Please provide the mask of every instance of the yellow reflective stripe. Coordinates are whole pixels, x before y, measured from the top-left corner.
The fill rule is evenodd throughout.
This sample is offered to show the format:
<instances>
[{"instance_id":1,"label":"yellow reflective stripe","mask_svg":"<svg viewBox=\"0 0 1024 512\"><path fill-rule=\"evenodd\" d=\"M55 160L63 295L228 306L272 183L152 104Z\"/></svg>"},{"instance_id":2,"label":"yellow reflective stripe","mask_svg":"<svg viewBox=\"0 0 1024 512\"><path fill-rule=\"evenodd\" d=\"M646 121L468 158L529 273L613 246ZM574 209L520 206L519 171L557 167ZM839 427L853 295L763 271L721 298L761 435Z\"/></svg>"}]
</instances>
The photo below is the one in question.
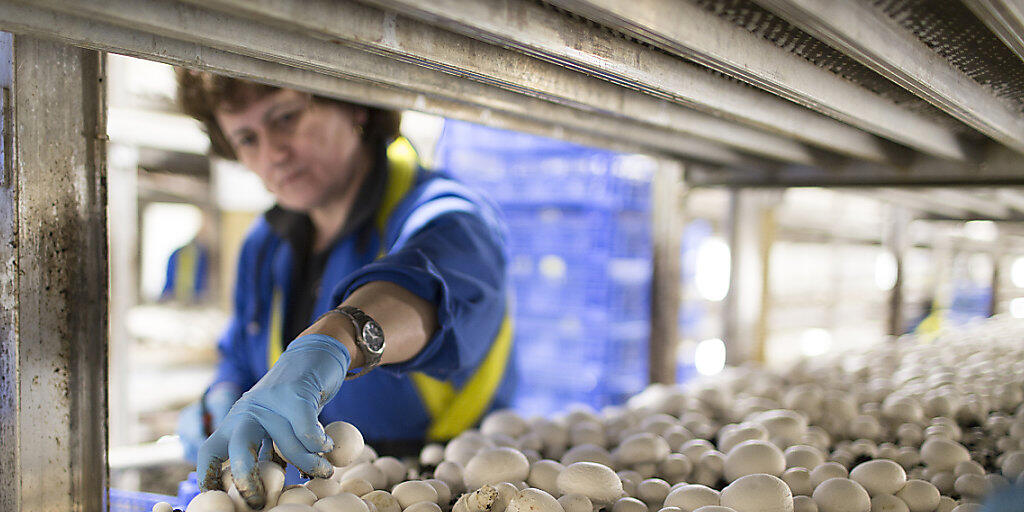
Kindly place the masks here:
<instances>
[{"instance_id":1,"label":"yellow reflective stripe","mask_svg":"<svg viewBox=\"0 0 1024 512\"><path fill-rule=\"evenodd\" d=\"M190 244L183 247L178 253L174 287L175 297L178 301L185 302L189 302L193 299L196 274L196 248L194 244Z\"/></svg>"},{"instance_id":2,"label":"yellow reflective stripe","mask_svg":"<svg viewBox=\"0 0 1024 512\"><path fill-rule=\"evenodd\" d=\"M511 353L513 329L511 317L507 312L498 333L484 360L470 379L456 395L450 383L439 381L421 373L413 373L413 379L433 419L427 434L429 440L448 440L474 425L485 412L501 382ZM439 405L446 394L449 398L444 406ZM440 398L434 397L434 393L440 393Z\"/></svg>"},{"instance_id":3,"label":"yellow reflective stripe","mask_svg":"<svg viewBox=\"0 0 1024 512\"><path fill-rule=\"evenodd\" d=\"M380 237L380 247L377 258L381 257L386 254L385 239L387 224L394 210L411 188L415 180L417 160L416 152L408 140L403 137L399 137L387 147L387 156L389 164L389 174L386 188L381 205L377 212L375 221Z\"/></svg>"},{"instance_id":4,"label":"yellow reflective stripe","mask_svg":"<svg viewBox=\"0 0 1024 512\"><path fill-rule=\"evenodd\" d=\"M274 365L283 351L282 337L283 321L283 295L280 289L275 287L273 294L271 313L268 349L268 369Z\"/></svg>"}]
</instances>

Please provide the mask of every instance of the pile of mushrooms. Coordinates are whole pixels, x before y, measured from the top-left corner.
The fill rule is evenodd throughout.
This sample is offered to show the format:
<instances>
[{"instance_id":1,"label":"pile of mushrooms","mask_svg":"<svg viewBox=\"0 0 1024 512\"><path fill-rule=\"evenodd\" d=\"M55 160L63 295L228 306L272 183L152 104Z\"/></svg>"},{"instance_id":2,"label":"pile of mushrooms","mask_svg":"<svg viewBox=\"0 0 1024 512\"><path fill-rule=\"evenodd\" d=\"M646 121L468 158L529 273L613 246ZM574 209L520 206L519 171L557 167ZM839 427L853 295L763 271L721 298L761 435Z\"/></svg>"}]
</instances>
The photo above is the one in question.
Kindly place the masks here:
<instances>
[{"instance_id":1,"label":"pile of mushrooms","mask_svg":"<svg viewBox=\"0 0 1024 512\"><path fill-rule=\"evenodd\" d=\"M417 461L377 456L353 426L340 421L325 427L337 447L328 457L335 466L334 476L284 488L282 468L271 462L260 462L260 473L268 492L269 512L702 512L976 512L989 492L1013 482L1024 486L1024 342L1024 323L999 318L944 334L929 343L909 335L857 351L805 359L778 371L751 367L735 368L684 387L653 385L623 405L596 410L576 405L558 418L525 418L509 410L491 412L476 430L466 431L446 444L426 445ZM209 491L194 498L186 512L248 512L228 476L223 491Z\"/></svg>"}]
</instances>

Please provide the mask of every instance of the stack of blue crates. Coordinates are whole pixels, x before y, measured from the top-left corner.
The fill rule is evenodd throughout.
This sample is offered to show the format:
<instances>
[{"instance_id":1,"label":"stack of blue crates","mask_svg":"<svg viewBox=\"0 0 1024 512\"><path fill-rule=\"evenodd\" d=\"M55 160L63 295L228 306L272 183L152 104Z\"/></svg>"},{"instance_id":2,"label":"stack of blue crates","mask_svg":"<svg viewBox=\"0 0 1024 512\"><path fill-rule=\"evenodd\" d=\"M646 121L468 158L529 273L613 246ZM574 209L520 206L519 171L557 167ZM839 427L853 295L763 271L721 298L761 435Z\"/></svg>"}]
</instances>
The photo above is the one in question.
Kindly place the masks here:
<instances>
[{"instance_id":1,"label":"stack of blue crates","mask_svg":"<svg viewBox=\"0 0 1024 512\"><path fill-rule=\"evenodd\" d=\"M550 414L564 409L569 403L585 403L597 408L621 402L647 385L651 251L650 228L650 182L654 171L651 159L571 144L562 141L448 120L436 150L436 166L489 196L501 207L510 232L511 271L516 299L516 354L520 379L516 408L526 414Z\"/></svg>"}]
</instances>

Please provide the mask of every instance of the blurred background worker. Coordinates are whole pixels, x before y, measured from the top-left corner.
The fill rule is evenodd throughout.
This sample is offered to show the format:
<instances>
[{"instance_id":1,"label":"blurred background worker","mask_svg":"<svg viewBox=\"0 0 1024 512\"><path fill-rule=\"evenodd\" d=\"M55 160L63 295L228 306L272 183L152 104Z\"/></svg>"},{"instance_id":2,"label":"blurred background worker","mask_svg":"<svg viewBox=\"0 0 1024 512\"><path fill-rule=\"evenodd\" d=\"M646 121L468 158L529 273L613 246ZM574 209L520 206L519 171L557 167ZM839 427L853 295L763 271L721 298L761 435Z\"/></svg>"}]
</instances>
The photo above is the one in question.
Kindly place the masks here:
<instances>
[{"instance_id":1,"label":"blurred background worker","mask_svg":"<svg viewBox=\"0 0 1024 512\"><path fill-rule=\"evenodd\" d=\"M196 236L185 245L174 250L168 259L165 281L160 297L161 301L171 301L183 305L191 305L204 301L209 297L210 285L210 261L209 224L208 219L204 216L200 229Z\"/></svg>"},{"instance_id":2,"label":"blurred background worker","mask_svg":"<svg viewBox=\"0 0 1024 512\"><path fill-rule=\"evenodd\" d=\"M447 176L420 167L411 144L398 134L398 113L204 73L180 70L178 75L182 108L205 125L216 154L239 161L259 176L277 202L251 229L240 253L231 322L219 343L221 358L215 379L202 400L182 413L178 428L189 453L197 457L201 489L219 488L221 463L229 457L236 486L252 507L263 506L254 468L254 455L272 439L288 461L306 475L326 477L332 468L318 453L331 450L330 442L317 422L348 421L360 429L369 444L381 454L414 455L427 440L446 440L475 424L487 410L509 406L513 389L512 338L504 228L491 203Z\"/></svg>"}]
</instances>

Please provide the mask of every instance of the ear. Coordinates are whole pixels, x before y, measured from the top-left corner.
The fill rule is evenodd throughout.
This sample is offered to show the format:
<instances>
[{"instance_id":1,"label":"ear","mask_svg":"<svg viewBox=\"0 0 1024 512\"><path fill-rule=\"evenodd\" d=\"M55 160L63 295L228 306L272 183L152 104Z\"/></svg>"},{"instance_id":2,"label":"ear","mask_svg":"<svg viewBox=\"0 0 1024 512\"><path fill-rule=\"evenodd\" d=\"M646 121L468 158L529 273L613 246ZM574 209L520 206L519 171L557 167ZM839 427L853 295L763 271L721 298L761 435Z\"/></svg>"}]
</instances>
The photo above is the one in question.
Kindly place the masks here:
<instances>
[{"instance_id":1,"label":"ear","mask_svg":"<svg viewBox=\"0 0 1024 512\"><path fill-rule=\"evenodd\" d=\"M361 126L365 126L368 120L369 114L367 107L357 106L353 106L353 120L354 124Z\"/></svg>"}]
</instances>

